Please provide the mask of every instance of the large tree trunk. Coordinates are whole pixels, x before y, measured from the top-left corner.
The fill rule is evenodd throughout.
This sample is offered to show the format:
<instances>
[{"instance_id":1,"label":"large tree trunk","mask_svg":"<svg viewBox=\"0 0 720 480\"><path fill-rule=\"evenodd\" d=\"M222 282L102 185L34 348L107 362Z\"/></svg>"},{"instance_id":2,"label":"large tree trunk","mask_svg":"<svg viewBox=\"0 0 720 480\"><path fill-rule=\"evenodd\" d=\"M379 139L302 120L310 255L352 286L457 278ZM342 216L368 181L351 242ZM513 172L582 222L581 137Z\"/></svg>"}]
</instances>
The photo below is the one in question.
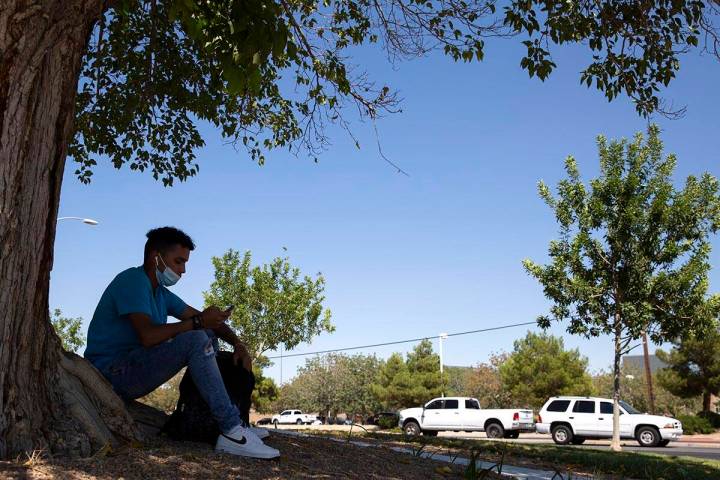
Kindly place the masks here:
<instances>
[{"instance_id":1,"label":"large tree trunk","mask_svg":"<svg viewBox=\"0 0 720 480\"><path fill-rule=\"evenodd\" d=\"M101 0L0 0L0 459L35 450L57 453L87 455L95 448L118 439L137 439L139 434L124 405L97 371L80 357L64 352L49 322L48 292L56 221L67 146L72 133L75 96L83 54L102 7Z\"/></svg>"}]
</instances>

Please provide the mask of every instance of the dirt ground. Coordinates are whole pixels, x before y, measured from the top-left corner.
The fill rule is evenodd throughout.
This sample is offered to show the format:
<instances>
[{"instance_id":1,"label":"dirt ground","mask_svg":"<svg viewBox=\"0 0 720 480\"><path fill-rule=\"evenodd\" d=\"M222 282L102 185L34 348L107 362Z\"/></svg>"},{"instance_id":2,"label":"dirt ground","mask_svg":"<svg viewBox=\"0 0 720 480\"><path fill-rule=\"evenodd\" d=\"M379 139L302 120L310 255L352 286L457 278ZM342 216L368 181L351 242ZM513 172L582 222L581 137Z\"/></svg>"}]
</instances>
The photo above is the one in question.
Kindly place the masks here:
<instances>
[{"instance_id":1,"label":"dirt ground","mask_svg":"<svg viewBox=\"0 0 720 480\"><path fill-rule=\"evenodd\" d=\"M463 478L464 467L415 457L409 454L396 452L384 447L365 448L321 438L290 437L274 434L265 442L283 452L279 460L256 460L215 453L210 445L185 442L176 442L158 437L149 444L135 448L124 448L111 452L101 452L88 459L19 459L14 462L0 462L0 479L45 479L50 478L73 479L179 479L186 478L219 479L239 478L248 479L376 479ZM485 478L501 478L494 475Z\"/></svg>"}]
</instances>

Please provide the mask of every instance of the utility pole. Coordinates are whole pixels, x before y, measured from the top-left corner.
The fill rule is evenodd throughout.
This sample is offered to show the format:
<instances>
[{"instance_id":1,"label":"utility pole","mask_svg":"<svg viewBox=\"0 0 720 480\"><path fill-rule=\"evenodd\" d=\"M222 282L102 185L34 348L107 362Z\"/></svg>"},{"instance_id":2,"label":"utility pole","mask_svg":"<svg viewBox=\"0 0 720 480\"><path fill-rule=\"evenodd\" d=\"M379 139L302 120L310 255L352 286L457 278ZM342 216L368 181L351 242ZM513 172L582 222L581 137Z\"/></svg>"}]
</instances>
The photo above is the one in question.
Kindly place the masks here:
<instances>
[{"instance_id":1,"label":"utility pole","mask_svg":"<svg viewBox=\"0 0 720 480\"><path fill-rule=\"evenodd\" d=\"M655 414L655 401L653 387L652 374L649 359L648 339L646 331L642 331L642 338L644 357L644 361L646 380L647 384L648 404L651 414Z\"/></svg>"},{"instance_id":2,"label":"utility pole","mask_svg":"<svg viewBox=\"0 0 720 480\"><path fill-rule=\"evenodd\" d=\"M448 333L440 333L438 337L439 343L439 354L440 366L441 388L441 397L444 397L444 387L445 385L443 371L444 371L443 362L443 340L448 338Z\"/></svg>"}]
</instances>

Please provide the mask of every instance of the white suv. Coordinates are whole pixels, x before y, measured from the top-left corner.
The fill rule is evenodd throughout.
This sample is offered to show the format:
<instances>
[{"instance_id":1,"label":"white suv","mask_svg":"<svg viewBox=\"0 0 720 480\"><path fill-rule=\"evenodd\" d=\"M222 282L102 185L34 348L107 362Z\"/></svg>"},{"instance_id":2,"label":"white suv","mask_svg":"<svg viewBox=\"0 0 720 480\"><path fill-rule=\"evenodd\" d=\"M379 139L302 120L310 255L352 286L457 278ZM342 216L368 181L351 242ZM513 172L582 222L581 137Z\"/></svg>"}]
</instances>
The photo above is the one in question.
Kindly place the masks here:
<instances>
[{"instance_id":1,"label":"white suv","mask_svg":"<svg viewBox=\"0 0 720 480\"><path fill-rule=\"evenodd\" d=\"M611 438L613 431L613 400L604 398L560 396L550 398L541 409L536 429L538 433L551 433L555 444L581 444L588 438ZM681 422L673 418L663 416L644 414L636 410L627 403L620 401L620 437L626 439L636 439L642 447L666 446L670 441L678 440L683 432Z\"/></svg>"}]
</instances>

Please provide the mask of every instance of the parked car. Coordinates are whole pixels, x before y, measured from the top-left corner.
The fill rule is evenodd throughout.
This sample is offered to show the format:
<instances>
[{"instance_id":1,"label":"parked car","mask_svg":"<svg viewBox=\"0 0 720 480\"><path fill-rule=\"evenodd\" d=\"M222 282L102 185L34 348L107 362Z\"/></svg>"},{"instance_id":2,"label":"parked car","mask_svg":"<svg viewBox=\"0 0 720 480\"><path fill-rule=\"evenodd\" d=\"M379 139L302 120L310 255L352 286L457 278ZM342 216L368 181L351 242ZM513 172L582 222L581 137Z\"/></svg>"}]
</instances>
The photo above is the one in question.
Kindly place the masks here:
<instances>
[{"instance_id":1,"label":"parked car","mask_svg":"<svg viewBox=\"0 0 720 480\"><path fill-rule=\"evenodd\" d=\"M316 420L316 416L314 415L303 414L301 410L286 410L277 415L272 416L272 423L276 425L281 424L296 424L300 425L305 424L312 424Z\"/></svg>"},{"instance_id":2,"label":"parked car","mask_svg":"<svg viewBox=\"0 0 720 480\"><path fill-rule=\"evenodd\" d=\"M417 435L421 433L430 436L436 436L439 431L485 431L488 438L518 438L520 432L530 432L535 430L535 424L532 410L520 409L481 409L479 401L475 398L459 397L435 398L420 408L409 408L399 412L399 425L407 435Z\"/></svg>"},{"instance_id":3,"label":"parked car","mask_svg":"<svg viewBox=\"0 0 720 480\"><path fill-rule=\"evenodd\" d=\"M367 418L365 423L369 425L376 425L382 428L392 428L398 425L399 421L399 414L396 412L379 412Z\"/></svg>"},{"instance_id":4,"label":"parked car","mask_svg":"<svg viewBox=\"0 0 720 480\"><path fill-rule=\"evenodd\" d=\"M541 409L536 427L538 433L546 434L550 433L556 444L582 444L586 439L611 438L613 431L613 400L605 398L560 396L550 398ZM681 422L674 418L641 413L625 402L620 400L620 437L624 439L636 439L641 446L648 447L667 446L670 441L678 440L683 434Z\"/></svg>"},{"instance_id":5,"label":"parked car","mask_svg":"<svg viewBox=\"0 0 720 480\"><path fill-rule=\"evenodd\" d=\"M332 425L348 425L352 423L348 420L337 417L330 417L326 419L325 424Z\"/></svg>"}]
</instances>

